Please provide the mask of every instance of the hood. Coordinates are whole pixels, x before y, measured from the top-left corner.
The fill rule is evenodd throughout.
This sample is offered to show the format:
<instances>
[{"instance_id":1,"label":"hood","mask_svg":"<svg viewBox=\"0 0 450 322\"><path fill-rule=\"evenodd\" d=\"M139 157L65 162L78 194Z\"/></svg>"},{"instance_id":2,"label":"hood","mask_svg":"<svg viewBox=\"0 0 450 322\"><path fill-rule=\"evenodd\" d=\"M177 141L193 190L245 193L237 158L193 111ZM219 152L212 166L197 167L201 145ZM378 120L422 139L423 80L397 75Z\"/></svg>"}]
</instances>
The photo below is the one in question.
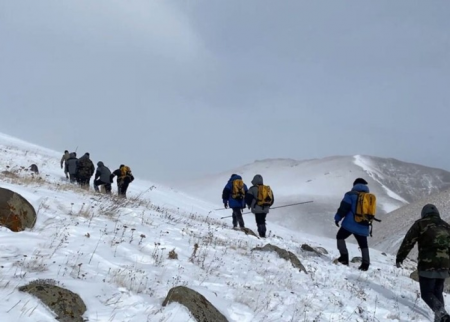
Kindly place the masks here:
<instances>
[{"instance_id":1,"label":"hood","mask_svg":"<svg viewBox=\"0 0 450 322\"><path fill-rule=\"evenodd\" d=\"M76 154L74 153L70 153L69 157L70 155L70 158L76 158Z\"/></svg>"},{"instance_id":2,"label":"hood","mask_svg":"<svg viewBox=\"0 0 450 322\"><path fill-rule=\"evenodd\" d=\"M366 193L370 192L368 186L364 184L357 184L353 186L352 191L362 192L366 192Z\"/></svg>"},{"instance_id":3,"label":"hood","mask_svg":"<svg viewBox=\"0 0 450 322\"><path fill-rule=\"evenodd\" d=\"M256 174L251 182L253 185L262 185L263 183L263 177L261 175L257 174L257 176Z\"/></svg>"},{"instance_id":4,"label":"hood","mask_svg":"<svg viewBox=\"0 0 450 322\"><path fill-rule=\"evenodd\" d=\"M426 204L422 209L421 214L421 218L427 217L432 215L436 215L436 216L440 217L440 214L436 206L432 204Z\"/></svg>"},{"instance_id":5,"label":"hood","mask_svg":"<svg viewBox=\"0 0 450 322\"><path fill-rule=\"evenodd\" d=\"M97 163L98 168L99 167L104 167L104 163L100 161Z\"/></svg>"},{"instance_id":6,"label":"hood","mask_svg":"<svg viewBox=\"0 0 450 322\"><path fill-rule=\"evenodd\" d=\"M231 182L237 179L242 179L242 178L241 176L236 174L232 174L231 178L230 176L229 182Z\"/></svg>"}]
</instances>

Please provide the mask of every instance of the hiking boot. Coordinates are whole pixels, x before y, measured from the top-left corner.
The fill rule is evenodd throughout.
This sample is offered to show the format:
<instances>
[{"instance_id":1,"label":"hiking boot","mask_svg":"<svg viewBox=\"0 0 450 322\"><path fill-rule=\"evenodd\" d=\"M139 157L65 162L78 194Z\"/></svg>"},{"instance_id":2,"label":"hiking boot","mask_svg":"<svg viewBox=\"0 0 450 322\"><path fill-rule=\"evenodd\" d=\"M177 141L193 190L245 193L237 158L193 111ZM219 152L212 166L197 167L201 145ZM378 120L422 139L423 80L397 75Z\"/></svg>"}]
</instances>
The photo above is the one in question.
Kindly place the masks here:
<instances>
[{"instance_id":1,"label":"hiking boot","mask_svg":"<svg viewBox=\"0 0 450 322\"><path fill-rule=\"evenodd\" d=\"M349 265L349 258L348 254L343 254L345 255L342 255L336 260L340 263L344 265Z\"/></svg>"},{"instance_id":2,"label":"hiking boot","mask_svg":"<svg viewBox=\"0 0 450 322\"><path fill-rule=\"evenodd\" d=\"M233 230L239 230L239 229L236 225L235 227L234 225Z\"/></svg>"},{"instance_id":3,"label":"hiking boot","mask_svg":"<svg viewBox=\"0 0 450 322\"><path fill-rule=\"evenodd\" d=\"M358 269L362 271L367 271L369 267L369 264L366 263L362 263Z\"/></svg>"}]
</instances>

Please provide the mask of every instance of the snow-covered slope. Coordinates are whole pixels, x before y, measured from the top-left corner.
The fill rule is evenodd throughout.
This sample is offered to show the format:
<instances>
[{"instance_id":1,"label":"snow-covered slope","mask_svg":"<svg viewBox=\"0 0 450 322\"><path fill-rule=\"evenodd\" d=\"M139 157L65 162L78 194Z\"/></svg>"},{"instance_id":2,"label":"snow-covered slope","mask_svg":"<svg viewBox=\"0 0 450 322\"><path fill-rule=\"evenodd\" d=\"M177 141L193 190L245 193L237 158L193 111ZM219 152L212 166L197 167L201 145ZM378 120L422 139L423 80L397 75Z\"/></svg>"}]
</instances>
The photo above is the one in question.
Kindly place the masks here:
<instances>
[{"instance_id":1,"label":"snow-covered slope","mask_svg":"<svg viewBox=\"0 0 450 322\"><path fill-rule=\"evenodd\" d=\"M389 253L396 254L406 233L415 221L419 219L423 206L429 203L435 204L440 212L442 218L446 221L450 223L450 190L447 190L437 193L400 208L388 214L382 222L376 224L376 230L380 232L375 234L371 243L376 248ZM414 259L417 257L417 244L408 257Z\"/></svg>"},{"instance_id":2,"label":"snow-covered slope","mask_svg":"<svg viewBox=\"0 0 450 322\"><path fill-rule=\"evenodd\" d=\"M378 215L381 219L387 213L430 194L441 191L450 187L450 173L446 171L391 159L357 155L358 156L341 156L299 161L287 159L274 159L259 161L215 175L208 176L193 182L180 182L172 184L182 190L206 200L220 204L222 189L233 172L242 175L245 181L249 186L254 175L259 173L264 177L265 183L271 186L275 194L276 206L310 200L314 203L274 210L269 214L269 220L284 226L304 232L309 232L326 236L332 236L336 233L333 217L345 192L350 189L355 178L362 177L368 181L371 191L377 195L378 207Z\"/></svg>"},{"instance_id":3,"label":"snow-covered slope","mask_svg":"<svg viewBox=\"0 0 450 322\"><path fill-rule=\"evenodd\" d=\"M211 204L153 183L136 179L130 187L130 199L122 201L79 189L61 180L63 175L59 167L59 153L0 136L0 172L7 169L18 174L16 178L0 178L0 186L16 191L28 199L38 211L38 219L34 229L16 233L0 226L0 321L54 321L54 315L36 298L18 291L18 287L37 279L52 279L80 295L87 305L86 319L91 322L109 321L116 322L156 321L165 322L195 321L180 304L161 305L171 287L185 285L200 292L222 312L230 322L293 321L429 321L433 314L417 296L418 284L409 278L413 263L406 263L407 269L397 269L393 266L394 258L375 251L371 252L372 264L368 272L359 272L355 266L349 267L336 266L330 262L337 256L334 240L295 232L269 222L269 238L262 240L230 229L229 222L218 220L218 214L209 212L218 204ZM308 274L297 271L291 264L271 253L252 252L251 248L270 243L289 250L296 254L308 270ZM316 256L301 250L302 243L326 248L330 255ZM32 163L38 164L43 179L30 178L30 174L20 169ZM356 246L348 245L352 256L360 254ZM178 255L178 259L169 259L168 254L172 250ZM199 248L194 252L195 243Z\"/></svg>"}]
</instances>

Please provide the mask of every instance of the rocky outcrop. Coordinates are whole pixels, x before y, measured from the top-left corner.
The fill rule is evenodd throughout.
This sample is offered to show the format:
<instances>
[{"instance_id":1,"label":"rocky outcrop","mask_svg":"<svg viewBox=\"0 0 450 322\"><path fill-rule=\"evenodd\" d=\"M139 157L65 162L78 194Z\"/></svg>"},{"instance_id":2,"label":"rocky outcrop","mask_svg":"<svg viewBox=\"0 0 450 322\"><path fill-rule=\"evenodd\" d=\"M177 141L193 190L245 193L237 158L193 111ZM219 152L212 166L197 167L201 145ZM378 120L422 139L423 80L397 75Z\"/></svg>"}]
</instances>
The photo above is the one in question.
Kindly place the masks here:
<instances>
[{"instance_id":1,"label":"rocky outcrop","mask_svg":"<svg viewBox=\"0 0 450 322\"><path fill-rule=\"evenodd\" d=\"M165 306L173 302L176 302L180 304L185 306L190 312L195 319L199 322L228 322L225 316L216 309L204 296L197 292L189 288L182 286L178 286L171 289L168 294L162 305Z\"/></svg>"},{"instance_id":2,"label":"rocky outcrop","mask_svg":"<svg viewBox=\"0 0 450 322\"><path fill-rule=\"evenodd\" d=\"M301 249L305 251L315 253L313 254L319 255L319 256L328 254L327 250L325 248L319 247L313 247L307 244L302 244Z\"/></svg>"},{"instance_id":3,"label":"rocky outcrop","mask_svg":"<svg viewBox=\"0 0 450 322\"><path fill-rule=\"evenodd\" d=\"M81 316L86 312L86 307L83 301L78 294L74 293L71 291L56 285L53 280L36 280L25 286L19 287L19 291L28 293L38 298L57 315L57 320L61 322L83 322L84 320Z\"/></svg>"},{"instance_id":4,"label":"rocky outcrop","mask_svg":"<svg viewBox=\"0 0 450 322\"><path fill-rule=\"evenodd\" d=\"M4 188L0 188L0 225L8 228L12 231L16 232L25 230L27 228L33 228L35 224L37 219L37 215L35 210L33 206L23 197L19 194L13 191Z\"/></svg>"},{"instance_id":5,"label":"rocky outcrop","mask_svg":"<svg viewBox=\"0 0 450 322\"><path fill-rule=\"evenodd\" d=\"M279 256L280 257L286 260L291 262L294 267L300 269L298 270L305 272L307 275L307 272L305 268L300 261L296 255L291 252L274 245L268 244L267 244L263 247L257 247L252 249L252 251L265 251L276 252Z\"/></svg>"}]
</instances>

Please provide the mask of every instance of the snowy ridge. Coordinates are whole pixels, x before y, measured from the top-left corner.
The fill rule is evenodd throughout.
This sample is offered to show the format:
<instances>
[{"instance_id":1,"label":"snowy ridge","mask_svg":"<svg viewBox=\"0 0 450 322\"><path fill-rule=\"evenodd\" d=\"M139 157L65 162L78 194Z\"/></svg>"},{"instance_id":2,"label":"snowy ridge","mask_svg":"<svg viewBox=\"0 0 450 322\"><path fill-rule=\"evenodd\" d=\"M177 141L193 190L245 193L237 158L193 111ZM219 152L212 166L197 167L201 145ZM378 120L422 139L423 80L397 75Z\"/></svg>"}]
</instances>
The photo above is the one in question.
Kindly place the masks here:
<instances>
[{"instance_id":1,"label":"snowy ridge","mask_svg":"<svg viewBox=\"0 0 450 322\"><path fill-rule=\"evenodd\" d=\"M10 143L0 142L0 169L24 166L31 162L39 164L43 180L31 181L25 172L18 172L20 179L1 178L1 186L16 191L28 199L38 211L38 219L34 229L16 233L0 227L0 321L54 321L54 314L33 296L17 291L18 287L37 279L53 279L81 296L88 308L85 316L90 322L105 321L129 322L142 321L194 321L185 308L175 303L162 307L162 302L171 287L185 285L201 293L226 316L229 322L288 321L428 321L432 316L431 312L416 296L418 285L408 277L413 267L412 263L406 262L407 269L397 269L393 266L394 258L375 251L371 252L372 264L369 272L360 272L355 267L343 267L330 263L337 255L335 240L296 232L279 226L268 220L269 237L264 241L230 229L230 221L219 219L219 215L210 211L219 205L205 202L138 178L130 187L130 199L121 201L79 189L61 181L62 173L59 167L59 154L55 152L53 157L31 153ZM294 252L306 267L308 274L297 271L291 264L274 254L251 251L254 247L270 243ZM300 249L303 243L326 248L330 255L318 256ZM351 256L360 255L356 245L349 244ZM177 255L178 259L171 259L167 256L172 249ZM251 217L246 217L247 226L253 228ZM199 244L198 251L194 253L194 244Z\"/></svg>"},{"instance_id":2,"label":"snowy ridge","mask_svg":"<svg viewBox=\"0 0 450 322\"><path fill-rule=\"evenodd\" d=\"M370 160L364 158L360 155L354 155L354 163L358 166L362 168L370 177L373 180L380 184L381 188L385 190L388 196L405 204L409 203L403 198L385 186L382 182L384 178L383 174L378 171L370 166ZM385 212L390 212L396 210L399 206L395 204L391 204L388 202L382 202L382 206Z\"/></svg>"}]
</instances>

